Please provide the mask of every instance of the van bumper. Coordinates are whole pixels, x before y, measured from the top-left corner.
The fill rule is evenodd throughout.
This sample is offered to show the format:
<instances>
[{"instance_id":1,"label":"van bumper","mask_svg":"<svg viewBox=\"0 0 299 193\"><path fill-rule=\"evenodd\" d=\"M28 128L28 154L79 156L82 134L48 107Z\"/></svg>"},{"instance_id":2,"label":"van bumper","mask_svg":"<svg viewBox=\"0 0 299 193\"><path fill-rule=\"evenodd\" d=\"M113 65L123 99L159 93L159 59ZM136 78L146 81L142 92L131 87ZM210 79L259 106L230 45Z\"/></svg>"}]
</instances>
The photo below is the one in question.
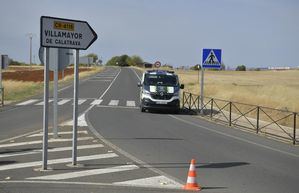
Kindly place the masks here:
<instances>
[{"instance_id":1,"label":"van bumper","mask_svg":"<svg viewBox=\"0 0 299 193\"><path fill-rule=\"evenodd\" d=\"M151 99L147 98L143 98L141 102L141 108L148 109L153 109L170 110L178 110L180 107L180 101L179 99L175 99L169 102L165 101L152 101Z\"/></svg>"}]
</instances>

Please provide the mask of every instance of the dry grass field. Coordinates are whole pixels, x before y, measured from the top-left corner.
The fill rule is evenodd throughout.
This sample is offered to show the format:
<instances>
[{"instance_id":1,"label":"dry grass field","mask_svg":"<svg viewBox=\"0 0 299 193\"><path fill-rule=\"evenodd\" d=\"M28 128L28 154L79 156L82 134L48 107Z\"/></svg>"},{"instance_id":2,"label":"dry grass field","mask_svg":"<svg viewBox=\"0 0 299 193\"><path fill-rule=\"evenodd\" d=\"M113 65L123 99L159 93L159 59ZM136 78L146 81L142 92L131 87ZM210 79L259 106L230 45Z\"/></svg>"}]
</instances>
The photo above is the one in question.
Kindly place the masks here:
<instances>
[{"instance_id":1,"label":"dry grass field","mask_svg":"<svg viewBox=\"0 0 299 193\"><path fill-rule=\"evenodd\" d=\"M226 100L274 108L299 112L299 70L293 70L289 71L247 71L243 72L237 71L205 71L205 81L204 96ZM181 83L185 84L185 91L200 95L200 89L198 77L198 71L191 71L179 70L175 72L179 75Z\"/></svg>"},{"instance_id":2,"label":"dry grass field","mask_svg":"<svg viewBox=\"0 0 299 193\"><path fill-rule=\"evenodd\" d=\"M9 68L3 72L3 77L4 79L2 83L5 90L4 102L7 104L17 101L39 94L43 93L43 67L38 66L30 68L31 67L24 66L19 67L14 66ZM96 73L104 69L100 67L91 67L89 68L84 68L84 70L80 71L80 78L86 77ZM69 69L68 73L65 73L64 79L59 79L59 84L63 84L69 82L73 79L72 72L73 74L73 69ZM24 74L24 80L20 79L21 75ZM27 80L29 76L33 76L32 81L31 79ZM50 84L50 88L52 88L52 84Z\"/></svg>"}]
</instances>

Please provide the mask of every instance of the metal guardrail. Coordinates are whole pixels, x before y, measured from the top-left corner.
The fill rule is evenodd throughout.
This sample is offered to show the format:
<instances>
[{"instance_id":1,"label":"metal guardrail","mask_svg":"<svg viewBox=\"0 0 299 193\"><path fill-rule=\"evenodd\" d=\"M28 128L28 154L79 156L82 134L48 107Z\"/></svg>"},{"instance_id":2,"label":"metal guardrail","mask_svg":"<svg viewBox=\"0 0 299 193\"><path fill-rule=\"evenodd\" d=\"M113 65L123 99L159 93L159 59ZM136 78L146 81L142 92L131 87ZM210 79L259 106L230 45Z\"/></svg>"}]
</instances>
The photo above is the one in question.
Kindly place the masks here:
<instances>
[{"instance_id":1,"label":"metal guardrail","mask_svg":"<svg viewBox=\"0 0 299 193\"><path fill-rule=\"evenodd\" d=\"M201 109L201 96L186 92L183 92L183 108L199 113L200 112L205 116L209 116L212 120L223 122L231 126L236 126L252 130L257 133L263 134L267 136L278 138L284 140L291 141L294 145L298 143L298 135L297 131L299 123L299 113L290 111L271 108L229 101L208 97L204 97L203 109Z\"/></svg>"},{"instance_id":2,"label":"metal guardrail","mask_svg":"<svg viewBox=\"0 0 299 193\"><path fill-rule=\"evenodd\" d=\"M0 88L0 102L1 106L4 106L4 88L2 88L4 87Z\"/></svg>"}]
</instances>

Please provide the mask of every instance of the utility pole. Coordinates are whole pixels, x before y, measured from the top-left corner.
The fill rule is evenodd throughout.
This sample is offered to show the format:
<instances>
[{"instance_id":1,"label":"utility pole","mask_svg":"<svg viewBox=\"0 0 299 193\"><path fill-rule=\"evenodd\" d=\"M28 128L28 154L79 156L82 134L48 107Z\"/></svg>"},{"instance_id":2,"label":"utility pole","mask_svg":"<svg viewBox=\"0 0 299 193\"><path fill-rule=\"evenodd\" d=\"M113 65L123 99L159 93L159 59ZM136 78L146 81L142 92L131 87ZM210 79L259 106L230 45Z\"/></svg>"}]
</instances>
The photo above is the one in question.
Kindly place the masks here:
<instances>
[{"instance_id":1,"label":"utility pole","mask_svg":"<svg viewBox=\"0 0 299 193\"><path fill-rule=\"evenodd\" d=\"M30 57L29 55L30 61L30 69L32 69L32 41L34 34L32 33L28 33L27 36L29 37L30 45Z\"/></svg>"}]
</instances>

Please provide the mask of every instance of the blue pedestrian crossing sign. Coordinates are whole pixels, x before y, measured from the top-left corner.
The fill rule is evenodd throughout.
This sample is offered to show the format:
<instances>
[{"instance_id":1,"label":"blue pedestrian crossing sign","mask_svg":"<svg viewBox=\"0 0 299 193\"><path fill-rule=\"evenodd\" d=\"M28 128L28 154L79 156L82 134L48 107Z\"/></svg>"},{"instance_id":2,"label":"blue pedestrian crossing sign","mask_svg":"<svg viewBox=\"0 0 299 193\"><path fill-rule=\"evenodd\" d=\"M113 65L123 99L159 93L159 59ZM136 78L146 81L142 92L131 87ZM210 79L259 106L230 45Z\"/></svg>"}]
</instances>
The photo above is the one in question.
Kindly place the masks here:
<instances>
[{"instance_id":1,"label":"blue pedestrian crossing sign","mask_svg":"<svg viewBox=\"0 0 299 193\"><path fill-rule=\"evenodd\" d=\"M212 69L217 69L221 68L221 54L222 50L220 49L203 49L202 56L202 66L203 68Z\"/></svg>"}]
</instances>

